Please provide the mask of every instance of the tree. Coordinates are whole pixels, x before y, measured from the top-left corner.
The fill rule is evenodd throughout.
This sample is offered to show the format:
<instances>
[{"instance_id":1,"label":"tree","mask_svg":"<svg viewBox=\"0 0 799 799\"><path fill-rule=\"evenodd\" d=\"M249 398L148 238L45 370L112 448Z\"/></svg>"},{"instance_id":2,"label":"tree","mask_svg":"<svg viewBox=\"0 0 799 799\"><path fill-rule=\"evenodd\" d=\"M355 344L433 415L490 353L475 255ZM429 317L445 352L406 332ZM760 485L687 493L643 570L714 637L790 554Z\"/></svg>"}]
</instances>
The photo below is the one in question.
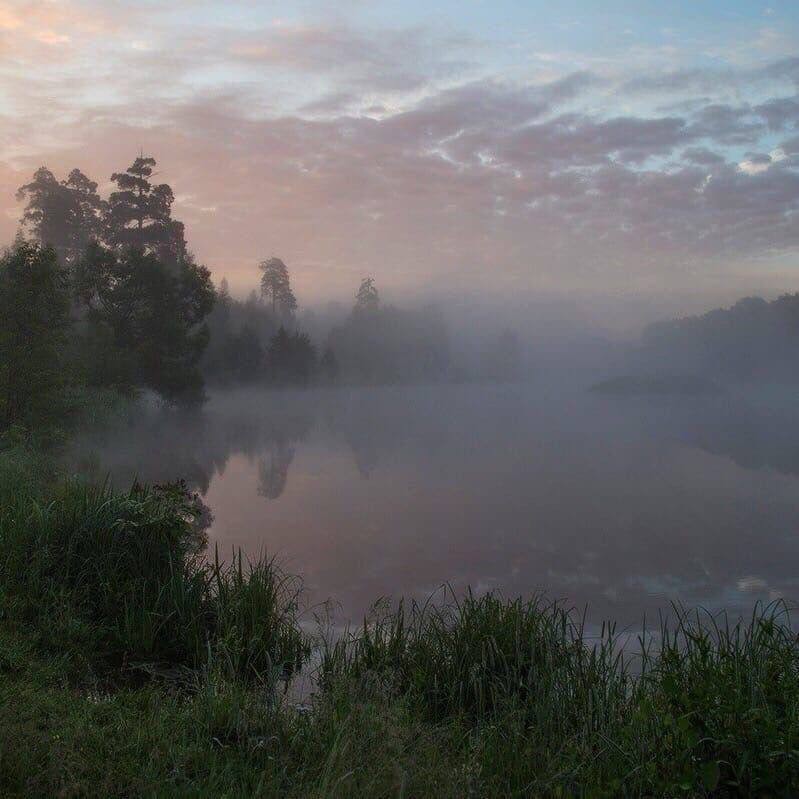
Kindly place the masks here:
<instances>
[{"instance_id":1,"label":"tree","mask_svg":"<svg viewBox=\"0 0 799 799\"><path fill-rule=\"evenodd\" d=\"M245 324L237 334L230 335L227 339L225 349L225 364L226 368L236 380L242 382L251 381L262 375L264 360L264 351L260 340L257 335L249 325Z\"/></svg>"},{"instance_id":2,"label":"tree","mask_svg":"<svg viewBox=\"0 0 799 799\"><path fill-rule=\"evenodd\" d=\"M278 331L271 339L267 351L267 369L270 379L277 383L294 383L305 384L312 378L316 364L316 351L309 337L305 334L297 332L290 335L282 325Z\"/></svg>"},{"instance_id":3,"label":"tree","mask_svg":"<svg viewBox=\"0 0 799 799\"><path fill-rule=\"evenodd\" d=\"M155 254L165 263L173 264L181 261L187 256L183 223L172 219L171 208L174 198L171 187L166 184L153 185L150 181L157 161L153 158L140 155L125 172L111 174L111 179L119 189L110 194L106 222L108 244L115 247L136 247L147 253Z\"/></svg>"},{"instance_id":4,"label":"tree","mask_svg":"<svg viewBox=\"0 0 799 799\"><path fill-rule=\"evenodd\" d=\"M0 427L18 423L26 425L40 424L49 420L60 408L60 390L65 380L64 357L66 330L69 324L69 294L67 278L54 249L24 242L4 255L0 261Z\"/></svg>"},{"instance_id":5,"label":"tree","mask_svg":"<svg viewBox=\"0 0 799 799\"><path fill-rule=\"evenodd\" d=\"M78 169L73 169L66 181L59 181L49 169L42 167L35 172L31 182L20 187L17 193L17 200L28 200L22 216L22 224L29 229L38 243L53 247L62 263L72 265L79 259L89 242L100 237L104 203L97 193L97 184L89 179Z\"/></svg>"},{"instance_id":6,"label":"tree","mask_svg":"<svg viewBox=\"0 0 799 799\"><path fill-rule=\"evenodd\" d=\"M319 363L319 372L321 377L325 382L334 383L338 380L340 369L338 361L333 350L327 346Z\"/></svg>"},{"instance_id":7,"label":"tree","mask_svg":"<svg viewBox=\"0 0 799 799\"><path fill-rule=\"evenodd\" d=\"M433 307L414 310L405 310L389 306L377 306L371 300L365 300L364 307L355 307L349 317L331 329L326 344L335 354L343 375L347 381L362 381L368 383L391 383L424 380L439 380L447 374L450 362L449 341L445 322L439 311Z\"/></svg>"},{"instance_id":8,"label":"tree","mask_svg":"<svg viewBox=\"0 0 799 799\"><path fill-rule=\"evenodd\" d=\"M374 279L370 277L362 280L359 288L356 294L356 301L354 310L358 312L373 312L378 310L380 302L378 291L374 283Z\"/></svg>"},{"instance_id":9,"label":"tree","mask_svg":"<svg viewBox=\"0 0 799 799\"><path fill-rule=\"evenodd\" d=\"M220 287L217 291L217 306L223 308L227 311L229 311L232 300L229 289L229 285L227 279L223 277L220 283Z\"/></svg>"},{"instance_id":10,"label":"tree","mask_svg":"<svg viewBox=\"0 0 799 799\"><path fill-rule=\"evenodd\" d=\"M104 218L106 210L106 202L102 200L97 192L97 183L91 180L77 168L72 170L64 184L71 194L72 207L74 216L74 221L70 235L70 251L69 258L70 262L75 262L80 258L91 241L98 241L102 238Z\"/></svg>"},{"instance_id":11,"label":"tree","mask_svg":"<svg viewBox=\"0 0 799 799\"><path fill-rule=\"evenodd\" d=\"M18 201L28 200L20 222L30 230L37 242L43 245L52 247L59 257L63 259L68 249L70 237L69 232L72 214L71 194L47 167L42 166L34 173L32 181L20 187L16 195Z\"/></svg>"},{"instance_id":12,"label":"tree","mask_svg":"<svg viewBox=\"0 0 799 799\"><path fill-rule=\"evenodd\" d=\"M213 307L215 292L207 269L194 263L188 256L176 265L168 266L151 253L135 248L114 252L94 245L76 270L76 288L78 295L86 305L88 325L105 326L112 332L113 345L131 364L131 382L154 390L171 403L191 404L202 399L203 381L197 366L208 341L208 330L204 320Z\"/></svg>"},{"instance_id":13,"label":"tree","mask_svg":"<svg viewBox=\"0 0 799 799\"><path fill-rule=\"evenodd\" d=\"M289 314L297 309L297 301L290 287L290 282L288 270L285 264L281 259L274 257L259 263L259 268L262 272L261 283L261 296L270 300L273 314L279 313L283 315Z\"/></svg>"}]
</instances>

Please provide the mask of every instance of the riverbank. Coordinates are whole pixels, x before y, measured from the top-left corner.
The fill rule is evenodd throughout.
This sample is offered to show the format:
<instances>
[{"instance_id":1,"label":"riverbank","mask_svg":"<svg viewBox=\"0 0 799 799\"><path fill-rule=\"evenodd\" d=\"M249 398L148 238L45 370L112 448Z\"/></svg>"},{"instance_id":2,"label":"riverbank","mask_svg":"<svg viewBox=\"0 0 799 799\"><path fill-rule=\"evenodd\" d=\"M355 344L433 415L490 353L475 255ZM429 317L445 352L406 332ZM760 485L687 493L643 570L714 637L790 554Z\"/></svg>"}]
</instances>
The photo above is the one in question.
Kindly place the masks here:
<instances>
[{"instance_id":1,"label":"riverbank","mask_svg":"<svg viewBox=\"0 0 799 799\"><path fill-rule=\"evenodd\" d=\"M0 792L6 796L532 796L790 795L799 790L799 649L784 606L759 607L748 622L733 625L701 614L685 614L663 635L660 649L623 656L609 627L600 642L584 638L578 616L544 600L506 600L494 595L453 597L445 606L393 605L341 640L328 642L303 627L301 585L269 561L223 565L197 556L202 545L192 496L180 484L120 493L71 481L38 480L34 451L16 445L0 455ZM302 707L289 702L286 686L314 652L318 689Z\"/></svg>"}]
</instances>

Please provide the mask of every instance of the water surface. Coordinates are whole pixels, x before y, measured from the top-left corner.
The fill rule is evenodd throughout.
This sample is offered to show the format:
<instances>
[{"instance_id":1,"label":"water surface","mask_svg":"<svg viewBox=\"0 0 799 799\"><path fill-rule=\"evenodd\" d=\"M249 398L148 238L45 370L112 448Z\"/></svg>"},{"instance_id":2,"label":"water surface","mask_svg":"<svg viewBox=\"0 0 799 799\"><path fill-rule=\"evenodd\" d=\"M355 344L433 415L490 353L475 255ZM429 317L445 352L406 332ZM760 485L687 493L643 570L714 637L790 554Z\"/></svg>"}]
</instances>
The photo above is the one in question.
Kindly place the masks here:
<instances>
[{"instance_id":1,"label":"water surface","mask_svg":"<svg viewBox=\"0 0 799 799\"><path fill-rule=\"evenodd\" d=\"M208 536L224 556L239 546L253 556L262 551L276 555L288 569L303 576L311 604L332 598L341 618L358 618L378 597L426 596L446 581L456 589L496 589L511 597L541 592L590 609L591 616L636 625L675 602L744 612L758 600L799 598L799 412L793 395L733 392L717 397L602 398L575 380L571 384L348 389L296 392L242 390L215 393L202 413L189 417L154 412L110 437L95 436L80 443L80 460L92 457L121 485L134 477L157 482L182 477L201 492L214 517Z\"/></svg>"}]
</instances>

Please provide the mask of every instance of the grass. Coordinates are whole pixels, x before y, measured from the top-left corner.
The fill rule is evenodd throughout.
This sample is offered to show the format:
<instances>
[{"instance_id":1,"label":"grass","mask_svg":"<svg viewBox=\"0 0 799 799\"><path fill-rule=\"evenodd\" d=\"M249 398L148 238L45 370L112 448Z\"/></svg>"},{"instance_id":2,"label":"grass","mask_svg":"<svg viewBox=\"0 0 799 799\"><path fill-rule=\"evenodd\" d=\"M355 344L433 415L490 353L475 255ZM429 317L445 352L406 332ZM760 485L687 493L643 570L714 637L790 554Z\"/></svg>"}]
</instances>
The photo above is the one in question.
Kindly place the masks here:
<instances>
[{"instance_id":1,"label":"grass","mask_svg":"<svg viewBox=\"0 0 799 799\"><path fill-rule=\"evenodd\" d=\"M205 559L197 525L198 507L184 486L141 487L122 493L69 481L45 492L47 466L17 441L0 454L0 794L4 796L261 796L265 797L792 796L799 794L799 648L785 605L759 606L745 622L680 610L637 652L622 651L610 625L597 640L588 639L580 616L543 598L508 600L493 594L438 597L436 602L379 605L361 626L334 640L309 637L301 625L301 586L269 560ZM297 706L284 691L295 673L309 662L314 646L318 647L317 687L307 703Z\"/></svg>"},{"instance_id":2,"label":"grass","mask_svg":"<svg viewBox=\"0 0 799 799\"><path fill-rule=\"evenodd\" d=\"M322 686L353 678L381 685L389 696L413 697L418 712L428 723L460 726L478 741L479 772L486 795L662 795L793 795L799 788L799 650L785 604L758 606L749 620L732 623L725 617L676 609L674 621L661 625L657 650L641 641L639 651L624 655L610 626L604 628L598 641L587 641L581 619L563 607L540 599L508 601L490 593L479 597L468 594L441 604L403 604L364 623L361 629L329 645L322 661Z\"/></svg>"},{"instance_id":3,"label":"grass","mask_svg":"<svg viewBox=\"0 0 799 799\"><path fill-rule=\"evenodd\" d=\"M69 481L45 504L24 496L5 505L0 513L0 557L4 593L12 597L15 623L34 627L43 641L57 650L68 646L98 674L114 672L227 669L231 674L246 680L285 679L297 669L309 652L309 643L297 625L299 585L282 575L270 560L246 565L240 556L231 563L208 562L200 555L203 543L196 526L200 512L194 498L180 484L147 488L136 485L126 494Z\"/></svg>"}]
</instances>

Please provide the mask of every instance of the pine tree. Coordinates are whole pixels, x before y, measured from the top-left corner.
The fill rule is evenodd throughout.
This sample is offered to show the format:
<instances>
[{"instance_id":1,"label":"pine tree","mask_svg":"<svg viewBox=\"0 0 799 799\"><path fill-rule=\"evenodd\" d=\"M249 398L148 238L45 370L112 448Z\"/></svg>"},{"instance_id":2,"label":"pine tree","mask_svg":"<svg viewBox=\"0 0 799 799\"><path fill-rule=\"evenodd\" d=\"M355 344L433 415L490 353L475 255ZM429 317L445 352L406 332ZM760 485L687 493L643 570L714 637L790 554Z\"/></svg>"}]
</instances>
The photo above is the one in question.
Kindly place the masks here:
<instances>
[{"instance_id":1,"label":"pine tree","mask_svg":"<svg viewBox=\"0 0 799 799\"><path fill-rule=\"evenodd\" d=\"M71 192L74 221L71 232L69 262L75 263L83 254L90 242L102 239L104 217L106 210L106 202L102 200L97 192L97 183L91 180L79 169L75 168L70 173L63 185Z\"/></svg>"},{"instance_id":2,"label":"pine tree","mask_svg":"<svg viewBox=\"0 0 799 799\"><path fill-rule=\"evenodd\" d=\"M119 189L110 195L106 220L107 238L110 245L116 247L134 247L153 254L166 263L176 264L186 257L186 246L183 223L172 219L171 208L174 198L171 187L166 184L153 185L150 181L156 162L154 158L141 155L125 172L112 174L111 179Z\"/></svg>"},{"instance_id":3,"label":"pine tree","mask_svg":"<svg viewBox=\"0 0 799 799\"><path fill-rule=\"evenodd\" d=\"M359 312L372 312L378 310L380 302L378 291L374 283L374 279L370 277L363 279L356 294L355 310Z\"/></svg>"},{"instance_id":4,"label":"pine tree","mask_svg":"<svg viewBox=\"0 0 799 799\"><path fill-rule=\"evenodd\" d=\"M262 272L261 283L261 296L270 300L273 314L279 313L283 315L289 314L297 309L297 301L290 287L290 280L288 270L285 264L281 259L274 257L259 263L259 268Z\"/></svg>"}]
</instances>

